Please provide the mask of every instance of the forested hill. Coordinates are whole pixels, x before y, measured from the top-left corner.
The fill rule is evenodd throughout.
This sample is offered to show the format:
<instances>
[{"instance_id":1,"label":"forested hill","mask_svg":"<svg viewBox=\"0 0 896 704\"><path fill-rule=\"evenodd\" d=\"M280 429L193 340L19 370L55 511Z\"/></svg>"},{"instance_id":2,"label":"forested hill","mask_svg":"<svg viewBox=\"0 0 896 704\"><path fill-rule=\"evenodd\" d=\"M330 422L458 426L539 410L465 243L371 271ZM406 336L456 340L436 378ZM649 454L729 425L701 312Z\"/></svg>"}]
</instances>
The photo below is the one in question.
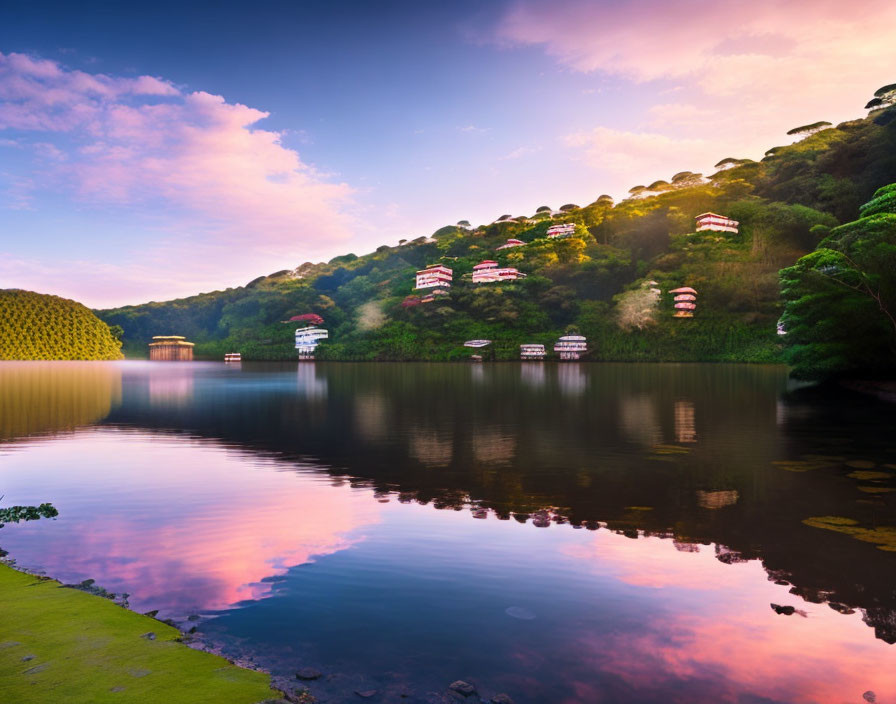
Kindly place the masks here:
<instances>
[{"instance_id":1,"label":"forested hill","mask_svg":"<svg viewBox=\"0 0 896 704\"><path fill-rule=\"evenodd\" d=\"M0 360L108 360L121 358L120 343L108 326L83 305L68 299L16 289L0 289Z\"/></svg>"},{"instance_id":2,"label":"forested hill","mask_svg":"<svg viewBox=\"0 0 896 704\"><path fill-rule=\"evenodd\" d=\"M246 359L292 359L295 323L283 322L296 315L314 313L323 317L331 338L318 349L318 359L457 359L468 356L461 344L471 338L491 338L496 358L516 358L520 342L549 343L571 328L587 336L595 360L780 361L782 348L775 327L782 313L778 272L813 250L837 225L857 219L860 207L880 187L896 181L896 122L892 108L835 126L820 123L793 130L799 142L770 149L761 161L728 157L717 163L717 172L706 177L688 171L632 189L629 197L616 204L608 195L582 206L540 207L532 214L500 216L495 222L471 228L464 221L397 246L383 246L368 255L347 254L319 264L308 263L256 279L245 286L178 300L96 311L105 322L122 326L127 356L146 356L146 345L153 335L178 333L196 342L195 355L220 359L225 352L240 351ZM413 294L415 270L440 262L455 271L450 294L422 304ZM486 258L526 273L524 280L476 285L461 277ZM709 210L740 221L739 233L695 232L694 217ZM696 316L691 319L673 319L671 288L690 286L698 291ZM575 232L567 238L547 239L548 226L573 223ZM526 246L498 249L509 238L521 239Z\"/></svg>"}]
</instances>

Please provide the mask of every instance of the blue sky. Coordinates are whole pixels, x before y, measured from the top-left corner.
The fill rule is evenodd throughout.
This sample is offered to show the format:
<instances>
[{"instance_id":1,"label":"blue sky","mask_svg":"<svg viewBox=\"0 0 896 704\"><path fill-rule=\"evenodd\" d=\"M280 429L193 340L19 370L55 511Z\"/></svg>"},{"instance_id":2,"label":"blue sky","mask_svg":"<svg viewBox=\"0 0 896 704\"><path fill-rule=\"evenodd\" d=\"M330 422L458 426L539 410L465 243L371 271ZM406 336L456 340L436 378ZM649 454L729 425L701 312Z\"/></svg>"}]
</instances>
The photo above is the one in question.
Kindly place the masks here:
<instances>
[{"instance_id":1,"label":"blue sky","mask_svg":"<svg viewBox=\"0 0 896 704\"><path fill-rule=\"evenodd\" d=\"M870 92L893 79L895 12L889 3L871 0L860 16L834 2L698 1L583 2L579 0L467 2L48 3L7 1L0 9L0 287L22 287L74 297L96 306L156 300L244 283L260 274L424 234L462 218L481 223L505 213L530 213L541 204L588 203L604 192L621 198L629 187L688 169L707 173L722 156L758 157L796 123L857 117Z\"/></svg>"}]
</instances>

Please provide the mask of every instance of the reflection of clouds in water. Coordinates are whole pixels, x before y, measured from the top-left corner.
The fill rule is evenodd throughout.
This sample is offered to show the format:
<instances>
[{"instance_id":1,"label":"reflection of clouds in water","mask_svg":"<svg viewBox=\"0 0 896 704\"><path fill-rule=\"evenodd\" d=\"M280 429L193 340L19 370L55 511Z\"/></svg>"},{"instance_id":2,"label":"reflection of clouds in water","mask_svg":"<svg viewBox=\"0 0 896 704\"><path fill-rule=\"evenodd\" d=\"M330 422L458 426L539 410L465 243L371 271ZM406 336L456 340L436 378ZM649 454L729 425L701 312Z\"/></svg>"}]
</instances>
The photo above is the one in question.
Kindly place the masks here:
<instances>
[{"instance_id":1,"label":"reflection of clouds in water","mask_svg":"<svg viewBox=\"0 0 896 704\"><path fill-rule=\"evenodd\" d=\"M11 439L32 434L72 429L101 421L109 414L113 406L121 402L122 385L121 366L113 362L55 362L0 362L0 439Z\"/></svg>"},{"instance_id":2,"label":"reflection of clouds in water","mask_svg":"<svg viewBox=\"0 0 896 704\"><path fill-rule=\"evenodd\" d=\"M409 434L409 454L423 464L432 467L441 467L450 464L453 454L453 449L451 437L441 437L437 431L418 428L412 428Z\"/></svg>"},{"instance_id":3,"label":"reflection of clouds in water","mask_svg":"<svg viewBox=\"0 0 896 704\"><path fill-rule=\"evenodd\" d=\"M24 566L35 566L70 583L89 578L111 591L132 593L131 604L136 610L161 609L165 614L185 615L195 610L213 610L268 594L270 583L261 581L319 556L348 548L357 540L351 533L378 520L378 506L367 492L347 491L314 474L282 470L291 466L206 443L107 429L86 432L76 437L36 445L9 464L8 473L21 477L20 497L27 500L31 485L52 486L60 517L55 521L4 532L4 544Z\"/></svg>"},{"instance_id":4,"label":"reflection of clouds in water","mask_svg":"<svg viewBox=\"0 0 896 704\"><path fill-rule=\"evenodd\" d=\"M514 457L516 450L516 437L505 434L496 429L484 429L474 428L471 440L473 455L477 462L485 464L501 464L510 462Z\"/></svg>"},{"instance_id":5,"label":"reflection of clouds in water","mask_svg":"<svg viewBox=\"0 0 896 704\"><path fill-rule=\"evenodd\" d=\"M297 389L300 395L310 399L319 399L327 396L328 388L328 384L326 376L318 376L314 363L308 361L298 362L296 375L297 385Z\"/></svg>"},{"instance_id":6,"label":"reflection of clouds in water","mask_svg":"<svg viewBox=\"0 0 896 704\"><path fill-rule=\"evenodd\" d=\"M882 664L892 661L892 646L870 636L860 614L843 615L823 604L808 603L789 593L788 588L769 581L760 560L725 565L717 559L714 550L693 551L690 545L654 538L626 539L604 530L594 534L591 548L581 545L563 551L630 586L663 591L670 608L633 628L580 635L579 648L584 672L601 670L619 676L647 700L655 696L665 701L741 701L759 699L786 702L817 702L858 701L862 692L873 688L880 701L892 701L896 694L896 669ZM792 604L808 612L808 619L795 619L777 614L769 608L769 603ZM583 693L600 701L599 691L589 692L594 683L581 674L581 681L572 683ZM670 692L681 692L680 698L669 697ZM689 606L699 600L699 609ZM749 647L734 647L749 641Z\"/></svg>"},{"instance_id":7,"label":"reflection of clouds in water","mask_svg":"<svg viewBox=\"0 0 896 704\"><path fill-rule=\"evenodd\" d=\"M655 399L644 392L635 396L621 396L619 403L619 417L621 428L628 438L635 442L650 446L661 443L663 438L658 416Z\"/></svg>"},{"instance_id":8,"label":"reflection of clouds in water","mask_svg":"<svg viewBox=\"0 0 896 704\"><path fill-rule=\"evenodd\" d=\"M560 392L564 395L569 396L576 396L581 395L585 391L587 384L587 377L582 365L574 363L558 364L557 371L557 379Z\"/></svg>"},{"instance_id":9,"label":"reflection of clouds in water","mask_svg":"<svg viewBox=\"0 0 896 704\"><path fill-rule=\"evenodd\" d=\"M695 426L695 410L693 402L686 400L680 400L675 402L674 407L674 413L675 435L676 442L683 443L689 443L696 442L697 436Z\"/></svg>"},{"instance_id":10,"label":"reflection of clouds in water","mask_svg":"<svg viewBox=\"0 0 896 704\"><path fill-rule=\"evenodd\" d=\"M194 390L194 378L195 368L193 363L187 362L153 362L148 369L148 383L149 401L151 405L156 407L173 406L186 406L193 400Z\"/></svg>"},{"instance_id":11,"label":"reflection of clouds in water","mask_svg":"<svg viewBox=\"0 0 896 704\"><path fill-rule=\"evenodd\" d=\"M544 387L546 380L545 362L526 361L521 363L520 370L520 377L522 382L533 388L540 388Z\"/></svg>"},{"instance_id":12,"label":"reflection of clouds in water","mask_svg":"<svg viewBox=\"0 0 896 704\"><path fill-rule=\"evenodd\" d=\"M384 439L388 432L388 422L386 413L387 407L385 398L381 395L369 394L355 397L352 408L358 435L369 441L375 441Z\"/></svg>"}]
</instances>

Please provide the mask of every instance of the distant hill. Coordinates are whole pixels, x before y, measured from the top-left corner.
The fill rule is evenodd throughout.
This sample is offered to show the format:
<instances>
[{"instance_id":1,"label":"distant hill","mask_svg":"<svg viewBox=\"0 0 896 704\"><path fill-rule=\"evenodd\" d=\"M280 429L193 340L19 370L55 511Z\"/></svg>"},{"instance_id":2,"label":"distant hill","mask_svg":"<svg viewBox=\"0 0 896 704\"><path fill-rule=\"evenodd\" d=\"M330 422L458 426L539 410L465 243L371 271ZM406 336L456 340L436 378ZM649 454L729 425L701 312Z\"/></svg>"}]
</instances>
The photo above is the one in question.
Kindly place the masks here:
<instances>
[{"instance_id":1,"label":"distant hill","mask_svg":"<svg viewBox=\"0 0 896 704\"><path fill-rule=\"evenodd\" d=\"M120 343L113 334L108 325L98 318L85 306L75 301L54 296L16 289L0 289L0 360L111 360L121 358Z\"/></svg>"},{"instance_id":2,"label":"distant hill","mask_svg":"<svg viewBox=\"0 0 896 704\"><path fill-rule=\"evenodd\" d=\"M716 173L706 176L686 171L631 189L630 196L617 203L605 195L586 205L539 206L532 215L501 214L494 222L474 227L464 220L396 246L385 245L366 255L345 254L326 263L309 263L255 279L245 286L176 300L97 311L102 320L123 327L126 354L145 357L146 345L155 334L181 334L196 342L195 355L220 359L225 352L240 351L245 359L294 359L292 316L313 313L323 317L331 338L319 348L317 358L366 360L461 359L470 354L462 346L464 339L491 338L495 358L516 359L519 343L551 343L568 329L587 335L594 360L683 361L781 361L781 344L775 327L782 311L777 273L811 251L836 225L856 219L860 207L882 186L896 181L896 121L887 117L893 110L833 126L815 122L795 144L772 148L761 161L728 157L718 162ZM412 296L416 269L440 263L455 271L450 294L425 303ZM523 280L476 285L462 277L487 258L527 274ZM739 233L695 232L694 217L709 210L740 221ZM697 314L691 319L674 319L671 290L684 285L698 290ZM556 239L546 237L548 227L559 224L574 225L572 236ZM523 241L523 246L499 249L509 237Z\"/></svg>"}]
</instances>

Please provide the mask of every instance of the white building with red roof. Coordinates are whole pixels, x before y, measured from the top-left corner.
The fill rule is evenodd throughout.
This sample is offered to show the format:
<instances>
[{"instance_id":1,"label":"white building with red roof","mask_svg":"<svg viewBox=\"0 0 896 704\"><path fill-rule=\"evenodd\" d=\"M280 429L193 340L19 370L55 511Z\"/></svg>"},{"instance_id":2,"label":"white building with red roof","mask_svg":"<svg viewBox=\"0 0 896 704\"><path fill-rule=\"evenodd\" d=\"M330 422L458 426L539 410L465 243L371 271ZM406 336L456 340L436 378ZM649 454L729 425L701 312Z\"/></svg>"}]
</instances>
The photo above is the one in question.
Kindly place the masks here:
<instances>
[{"instance_id":1,"label":"white building with red roof","mask_svg":"<svg viewBox=\"0 0 896 704\"><path fill-rule=\"evenodd\" d=\"M696 231L710 231L727 232L737 234L738 230L739 222L722 215L709 212L696 216Z\"/></svg>"},{"instance_id":2,"label":"white building with red roof","mask_svg":"<svg viewBox=\"0 0 896 704\"><path fill-rule=\"evenodd\" d=\"M450 287L453 276L453 270L442 265L437 265L416 272L416 289L421 289L443 287Z\"/></svg>"},{"instance_id":3,"label":"white building with red roof","mask_svg":"<svg viewBox=\"0 0 896 704\"><path fill-rule=\"evenodd\" d=\"M500 267L498 262L491 260L486 260L473 267L472 279L473 283L486 283L515 280L525 278L526 275L512 267Z\"/></svg>"},{"instance_id":4,"label":"white building with red roof","mask_svg":"<svg viewBox=\"0 0 896 704\"><path fill-rule=\"evenodd\" d=\"M556 238L567 237L573 235L575 231L575 223L565 223L561 224L553 225L547 229L546 233L549 238Z\"/></svg>"}]
</instances>

